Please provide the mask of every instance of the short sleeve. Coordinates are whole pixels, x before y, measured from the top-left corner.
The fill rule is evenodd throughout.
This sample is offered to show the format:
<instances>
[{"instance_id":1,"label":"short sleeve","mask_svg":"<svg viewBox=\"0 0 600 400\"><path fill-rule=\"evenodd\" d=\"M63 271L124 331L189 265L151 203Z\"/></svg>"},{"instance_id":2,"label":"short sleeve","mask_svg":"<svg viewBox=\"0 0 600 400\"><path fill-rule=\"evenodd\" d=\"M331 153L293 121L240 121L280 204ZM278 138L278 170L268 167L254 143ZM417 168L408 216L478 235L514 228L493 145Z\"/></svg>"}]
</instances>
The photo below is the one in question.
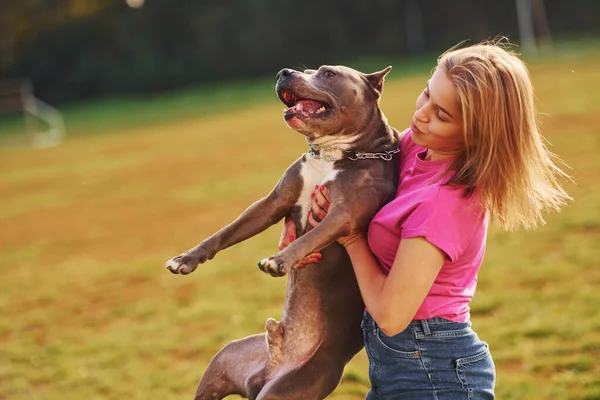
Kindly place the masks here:
<instances>
[{"instance_id":1,"label":"short sleeve","mask_svg":"<svg viewBox=\"0 0 600 400\"><path fill-rule=\"evenodd\" d=\"M429 242L443 251L452 262L456 261L463 253L468 246L474 233L481 229L485 229L485 211L473 197L465 198L463 194L465 189L449 186L440 186L437 195L430 201L419 203L403 223L401 238L423 237Z\"/></svg>"}]
</instances>

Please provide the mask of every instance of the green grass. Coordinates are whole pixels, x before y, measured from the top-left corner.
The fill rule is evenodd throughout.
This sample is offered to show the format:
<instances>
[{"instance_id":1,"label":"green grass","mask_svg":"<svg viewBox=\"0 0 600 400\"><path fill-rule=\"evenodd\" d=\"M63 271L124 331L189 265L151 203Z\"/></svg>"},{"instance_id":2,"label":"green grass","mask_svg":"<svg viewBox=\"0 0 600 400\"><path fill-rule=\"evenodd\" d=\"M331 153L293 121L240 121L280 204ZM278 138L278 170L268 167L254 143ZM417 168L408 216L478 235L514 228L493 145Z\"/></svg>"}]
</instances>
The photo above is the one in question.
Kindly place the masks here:
<instances>
[{"instance_id":1,"label":"green grass","mask_svg":"<svg viewBox=\"0 0 600 400\"><path fill-rule=\"evenodd\" d=\"M163 268L163 262L203 239L236 217L248 205L268 192L284 170L306 147L304 139L284 126L271 80L248 86L246 95L233 88L201 94L195 89L157 100L108 100L66 110L70 134L62 145L41 151L19 146L0 150L0 389L0 399L20 400L141 399L189 399L209 359L228 341L263 331L267 317L280 318L286 280L273 278L258 271L256 261L276 251L279 227L223 252L189 276L173 276ZM546 227L533 232L504 233L492 228L476 295L472 304L474 326L481 338L489 343L498 369L497 395L498 399L600 399L600 290L600 191L597 184L600 180L600 52L590 51L556 56L553 62L530 60L529 64L540 104L542 128L553 148L572 168L575 184L565 184L575 201L560 213L548 215ZM381 106L393 125L402 129L410 120L416 97L429 75L429 66L417 74L396 75L396 68L387 82ZM366 355L361 351L347 367L342 383L330 398L337 399L362 399L368 387Z\"/></svg>"},{"instance_id":2,"label":"green grass","mask_svg":"<svg viewBox=\"0 0 600 400\"><path fill-rule=\"evenodd\" d=\"M274 91L274 79L264 79L249 82L244 81L215 85L206 85L169 92L124 96L64 105L59 108L64 115L68 133L79 135L104 133L108 131L134 127L141 124L146 125L169 123L184 118L205 116L218 111L230 111L234 108L243 106L253 102L262 102L271 98ZM0 136L12 136L20 134L24 129L21 115L16 113L0 119Z\"/></svg>"}]
</instances>

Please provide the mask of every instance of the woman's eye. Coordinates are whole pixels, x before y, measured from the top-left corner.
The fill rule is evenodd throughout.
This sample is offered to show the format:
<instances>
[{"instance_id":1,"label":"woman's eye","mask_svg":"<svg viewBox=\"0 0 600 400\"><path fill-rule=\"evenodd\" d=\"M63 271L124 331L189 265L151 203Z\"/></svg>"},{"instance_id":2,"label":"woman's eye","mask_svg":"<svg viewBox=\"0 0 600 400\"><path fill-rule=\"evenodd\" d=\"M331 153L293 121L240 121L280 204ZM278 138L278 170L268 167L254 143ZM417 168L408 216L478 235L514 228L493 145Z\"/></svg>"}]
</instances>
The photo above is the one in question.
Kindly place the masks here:
<instances>
[{"instance_id":1,"label":"woman's eye","mask_svg":"<svg viewBox=\"0 0 600 400\"><path fill-rule=\"evenodd\" d=\"M323 75L326 77L332 77L336 74L334 72L330 71L325 71Z\"/></svg>"},{"instance_id":2,"label":"woman's eye","mask_svg":"<svg viewBox=\"0 0 600 400\"><path fill-rule=\"evenodd\" d=\"M424 89L423 94L427 97L429 97L429 93L427 89Z\"/></svg>"},{"instance_id":3,"label":"woman's eye","mask_svg":"<svg viewBox=\"0 0 600 400\"><path fill-rule=\"evenodd\" d=\"M442 117L441 112L438 110L436 110L436 114L438 118L439 120L440 118L440 120L445 122L446 121L444 117Z\"/></svg>"}]
</instances>

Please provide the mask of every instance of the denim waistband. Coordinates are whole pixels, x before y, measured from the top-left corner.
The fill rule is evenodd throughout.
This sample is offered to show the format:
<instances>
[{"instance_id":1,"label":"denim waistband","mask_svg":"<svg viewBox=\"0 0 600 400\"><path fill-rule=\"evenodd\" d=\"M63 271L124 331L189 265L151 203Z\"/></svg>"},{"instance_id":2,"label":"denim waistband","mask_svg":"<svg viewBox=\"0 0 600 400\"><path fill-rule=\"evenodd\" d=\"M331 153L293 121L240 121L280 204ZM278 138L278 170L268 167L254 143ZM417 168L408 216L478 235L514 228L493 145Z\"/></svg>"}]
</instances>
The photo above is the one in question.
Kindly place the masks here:
<instances>
[{"instance_id":1,"label":"denim waistband","mask_svg":"<svg viewBox=\"0 0 600 400\"><path fill-rule=\"evenodd\" d=\"M433 317L428 319L422 320L412 320L408 326L411 327L416 331L420 331L426 334L431 333L431 329L437 328L441 328L440 324L441 325L453 325L464 324L471 327L470 321L462 322L457 322L449 320L439 317ZM364 312L364 316L367 321L374 326L378 326L376 322L366 309Z\"/></svg>"},{"instance_id":2,"label":"denim waistband","mask_svg":"<svg viewBox=\"0 0 600 400\"><path fill-rule=\"evenodd\" d=\"M422 325L424 321L425 323L426 321L428 325L449 324L457 323L440 317L433 317L428 319L422 320L412 320L410 324L413 325Z\"/></svg>"}]
</instances>

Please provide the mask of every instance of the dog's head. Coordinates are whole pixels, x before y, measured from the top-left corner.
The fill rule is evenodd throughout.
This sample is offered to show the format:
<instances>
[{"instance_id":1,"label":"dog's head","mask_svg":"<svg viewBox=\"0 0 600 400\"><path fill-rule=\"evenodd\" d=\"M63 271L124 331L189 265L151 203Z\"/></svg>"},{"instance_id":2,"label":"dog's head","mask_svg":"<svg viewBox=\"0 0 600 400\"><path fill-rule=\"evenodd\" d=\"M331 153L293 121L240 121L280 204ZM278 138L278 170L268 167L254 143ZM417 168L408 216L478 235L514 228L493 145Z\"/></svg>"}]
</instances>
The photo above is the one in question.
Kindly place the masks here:
<instances>
[{"instance_id":1,"label":"dog's head","mask_svg":"<svg viewBox=\"0 0 600 400\"><path fill-rule=\"evenodd\" d=\"M382 92L384 79L392 67L370 74L366 74L344 66L322 66L317 70L309 69L301 72L290 69L283 69L277 75L277 84L276 89L278 97L287 107L284 111L284 119L291 128L313 139L329 135L350 135L358 133L362 130L372 117Z\"/></svg>"}]
</instances>

